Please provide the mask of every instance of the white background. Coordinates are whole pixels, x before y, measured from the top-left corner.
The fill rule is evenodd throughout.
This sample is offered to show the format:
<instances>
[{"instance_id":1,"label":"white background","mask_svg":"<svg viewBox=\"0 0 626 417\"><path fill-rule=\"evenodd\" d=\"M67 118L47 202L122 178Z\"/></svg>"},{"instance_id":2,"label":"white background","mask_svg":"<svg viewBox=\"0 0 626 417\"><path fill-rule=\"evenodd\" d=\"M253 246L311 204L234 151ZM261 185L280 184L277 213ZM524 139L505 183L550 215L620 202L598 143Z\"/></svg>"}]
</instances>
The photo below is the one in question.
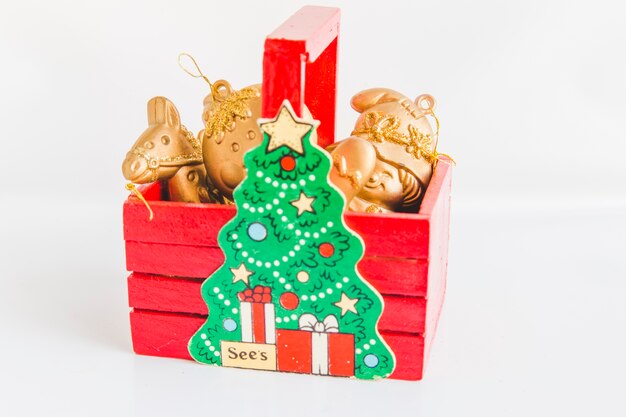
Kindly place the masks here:
<instances>
[{"instance_id":1,"label":"white background","mask_svg":"<svg viewBox=\"0 0 626 417\"><path fill-rule=\"evenodd\" d=\"M537 1L390 1L318 2L342 7L338 89L338 137L347 136L357 116L348 106L351 95L366 87L387 86L413 97L426 91L436 96L442 127L439 150L455 156L451 245L448 293L436 340L423 382L389 381L374 383L203 367L187 361L134 356L130 345L121 216L125 190L120 165L125 153L146 126L145 104L154 95L165 95L178 106L184 123L195 131L201 128L202 101L208 86L180 71L175 60L179 52L191 52L211 79L226 78L237 88L260 81L263 38L301 6L299 1L55 2L3 1L0 7L0 162L0 415L118 416L199 415L377 415L488 416L625 416L626 294L626 133L626 29L623 2Z\"/></svg>"}]
</instances>

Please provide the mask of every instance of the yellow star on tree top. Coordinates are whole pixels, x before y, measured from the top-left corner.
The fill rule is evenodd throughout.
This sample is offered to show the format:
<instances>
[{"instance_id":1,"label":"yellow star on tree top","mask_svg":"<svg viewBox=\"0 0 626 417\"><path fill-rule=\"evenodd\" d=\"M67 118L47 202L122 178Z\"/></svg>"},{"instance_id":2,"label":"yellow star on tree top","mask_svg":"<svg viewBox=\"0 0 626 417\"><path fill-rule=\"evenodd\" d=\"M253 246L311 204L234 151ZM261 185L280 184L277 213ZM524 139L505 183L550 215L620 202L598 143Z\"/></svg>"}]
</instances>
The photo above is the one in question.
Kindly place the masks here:
<instances>
[{"instance_id":1,"label":"yellow star on tree top","mask_svg":"<svg viewBox=\"0 0 626 417\"><path fill-rule=\"evenodd\" d=\"M282 146L286 146L299 154L304 154L302 139L310 131L316 126L316 123L307 121L297 117L289 102L286 99L281 106L277 116L273 119L260 119L259 124L261 130L270 136L267 151L270 152Z\"/></svg>"},{"instance_id":2,"label":"yellow star on tree top","mask_svg":"<svg viewBox=\"0 0 626 417\"><path fill-rule=\"evenodd\" d=\"M359 300L359 298L351 299L344 293L342 292L340 301L332 304L342 309L341 314L342 318L348 311L350 311L358 315L355 305Z\"/></svg>"}]
</instances>

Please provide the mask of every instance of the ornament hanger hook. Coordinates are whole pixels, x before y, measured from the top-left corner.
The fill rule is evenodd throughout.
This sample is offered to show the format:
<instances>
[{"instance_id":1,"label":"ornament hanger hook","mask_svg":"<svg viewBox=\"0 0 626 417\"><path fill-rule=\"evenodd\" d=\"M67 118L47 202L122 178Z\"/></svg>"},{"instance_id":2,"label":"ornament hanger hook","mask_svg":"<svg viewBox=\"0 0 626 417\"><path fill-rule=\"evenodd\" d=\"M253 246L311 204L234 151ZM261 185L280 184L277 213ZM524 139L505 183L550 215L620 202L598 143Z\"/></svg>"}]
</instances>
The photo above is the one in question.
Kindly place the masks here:
<instances>
[{"instance_id":1,"label":"ornament hanger hook","mask_svg":"<svg viewBox=\"0 0 626 417\"><path fill-rule=\"evenodd\" d=\"M428 94L421 94L416 98L414 102L418 107L424 114L432 117L435 121L436 129L434 134L435 140L434 149L436 150L438 144L440 127L440 123L439 119L435 113L436 101L432 95Z\"/></svg>"}]
</instances>

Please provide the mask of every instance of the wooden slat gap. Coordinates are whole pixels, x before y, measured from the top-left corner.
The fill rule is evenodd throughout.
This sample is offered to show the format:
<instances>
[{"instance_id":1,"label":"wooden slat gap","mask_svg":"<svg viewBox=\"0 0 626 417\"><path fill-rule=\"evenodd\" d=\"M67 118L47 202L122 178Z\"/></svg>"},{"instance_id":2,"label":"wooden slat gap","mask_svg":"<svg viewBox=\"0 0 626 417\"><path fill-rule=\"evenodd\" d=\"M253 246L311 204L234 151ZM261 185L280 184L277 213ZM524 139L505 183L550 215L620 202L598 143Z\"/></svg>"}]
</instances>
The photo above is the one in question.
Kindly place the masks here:
<instances>
[{"instance_id":1,"label":"wooden slat gap","mask_svg":"<svg viewBox=\"0 0 626 417\"><path fill-rule=\"evenodd\" d=\"M148 309L137 308L131 307L130 312L145 314L167 315L172 316L182 316L195 318L206 319L208 315L196 314L197 313L178 312L164 311Z\"/></svg>"}]
</instances>

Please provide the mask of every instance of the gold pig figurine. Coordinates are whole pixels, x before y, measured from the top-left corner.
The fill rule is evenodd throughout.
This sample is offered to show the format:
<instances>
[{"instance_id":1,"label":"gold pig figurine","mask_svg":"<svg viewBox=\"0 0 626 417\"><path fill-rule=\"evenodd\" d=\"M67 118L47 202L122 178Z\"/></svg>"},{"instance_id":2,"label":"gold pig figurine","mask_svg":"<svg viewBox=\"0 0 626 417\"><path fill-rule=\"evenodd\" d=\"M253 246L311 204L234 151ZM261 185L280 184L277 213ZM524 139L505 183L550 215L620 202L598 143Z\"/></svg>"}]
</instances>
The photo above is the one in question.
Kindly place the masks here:
<instances>
[{"instance_id":1,"label":"gold pig figurine","mask_svg":"<svg viewBox=\"0 0 626 417\"><path fill-rule=\"evenodd\" d=\"M201 142L181 124L179 114L173 103L164 97L155 97L148 101L148 127L139 137L124 159L122 166L122 171L125 178L132 183L143 184L159 181L166 182L169 195L169 200L173 201L197 203L210 201L206 186L205 171L202 159Z\"/></svg>"},{"instance_id":2,"label":"gold pig figurine","mask_svg":"<svg viewBox=\"0 0 626 417\"><path fill-rule=\"evenodd\" d=\"M395 91L383 88L375 88L360 92L352 98L351 105L360 115L351 136L327 148L333 159L333 168L330 175L331 181L341 189L345 195L349 210L374 213L387 212L417 212L429 182L437 159L432 129L426 116L434 114L435 99L429 95L421 95L414 101Z\"/></svg>"}]
</instances>

